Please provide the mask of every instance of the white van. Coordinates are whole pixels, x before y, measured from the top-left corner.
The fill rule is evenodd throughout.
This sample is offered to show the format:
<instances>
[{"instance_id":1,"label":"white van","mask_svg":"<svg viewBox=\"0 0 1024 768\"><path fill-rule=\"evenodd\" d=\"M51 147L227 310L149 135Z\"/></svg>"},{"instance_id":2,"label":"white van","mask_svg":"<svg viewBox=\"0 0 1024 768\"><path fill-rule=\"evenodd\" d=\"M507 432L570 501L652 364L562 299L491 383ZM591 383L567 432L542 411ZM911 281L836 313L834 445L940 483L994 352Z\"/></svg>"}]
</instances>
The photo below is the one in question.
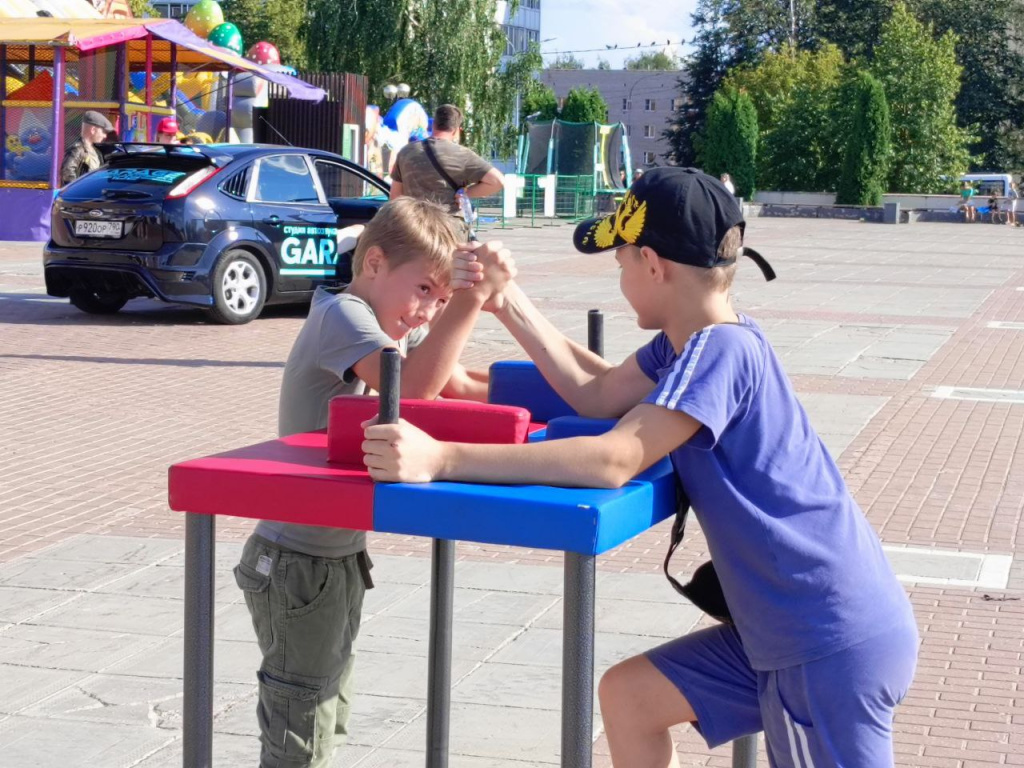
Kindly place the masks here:
<instances>
[{"instance_id":1,"label":"white van","mask_svg":"<svg viewBox=\"0 0 1024 768\"><path fill-rule=\"evenodd\" d=\"M1009 194L1010 186L1013 178L1010 174L988 173L969 173L960 177L959 183L968 182L975 188L977 198L990 197L1005 197Z\"/></svg>"}]
</instances>

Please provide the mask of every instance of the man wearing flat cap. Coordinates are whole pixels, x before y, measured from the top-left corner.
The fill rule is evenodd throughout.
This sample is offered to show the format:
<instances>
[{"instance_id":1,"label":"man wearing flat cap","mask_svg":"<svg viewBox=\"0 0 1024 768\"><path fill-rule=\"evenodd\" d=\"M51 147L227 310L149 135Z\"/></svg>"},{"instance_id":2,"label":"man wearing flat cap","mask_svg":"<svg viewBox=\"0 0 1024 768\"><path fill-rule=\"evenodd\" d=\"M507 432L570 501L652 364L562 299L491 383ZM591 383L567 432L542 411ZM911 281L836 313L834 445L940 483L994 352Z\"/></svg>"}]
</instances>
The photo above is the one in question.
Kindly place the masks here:
<instances>
[{"instance_id":1,"label":"man wearing flat cap","mask_svg":"<svg viewBox=\"0 0 1024 768\"><path fill-rule=\"evenodd\" d=\"M113 126L104 115L96 111L91 110L84 112L80 138L70 145L65 152L61 167L61 186L66 185L81 176L99 168L103 161L94 145L105 140L109 132L113 130Z\"/></svg>"}]
</instances>

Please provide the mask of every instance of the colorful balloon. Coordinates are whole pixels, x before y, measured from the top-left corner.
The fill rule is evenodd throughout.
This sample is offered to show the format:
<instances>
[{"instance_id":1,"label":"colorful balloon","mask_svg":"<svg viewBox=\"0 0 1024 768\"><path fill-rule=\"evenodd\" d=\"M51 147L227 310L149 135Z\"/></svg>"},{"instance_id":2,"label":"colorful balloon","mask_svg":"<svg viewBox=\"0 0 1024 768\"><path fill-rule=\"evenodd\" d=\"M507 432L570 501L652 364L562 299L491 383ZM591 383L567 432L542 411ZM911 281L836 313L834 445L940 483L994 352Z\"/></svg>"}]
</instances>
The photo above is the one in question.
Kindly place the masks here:
<instances>
[{"instance_id":1,"label":"colorful balloon","mask_svg":"<svg viewBox=\"0 0 1024 768\"><path fill-rule=\"evenodd\" d=\"M218 26L224 23L224 14L217 0L202 0L196 3L185 17L185 26L192 32L200 37L205 38Z\"/></svg>"},{"instance_id":2,"label":"colorful balloon","mask_svg":"<svg viewBox=\"0 0 1024 768\"><path fill-rule=\"evenodd\" d=\"M256 43L250 47L246 55L248 59L262 65L278 65L281 63L280 54L276 46L271 43L264 41Z\"/></svg>"},{"instance_id":3,"label":"colorful balloon","mask_svg":"<svg viewBox=\"0 0 1024 768\"><path fill-rule=\"evenodd\" d=\"M207 38L211 44L228 49L241 56L244 49L242 36L237 26L229 22L225 22L220 24L211 31Z\"/></svg>"}]
</instances>

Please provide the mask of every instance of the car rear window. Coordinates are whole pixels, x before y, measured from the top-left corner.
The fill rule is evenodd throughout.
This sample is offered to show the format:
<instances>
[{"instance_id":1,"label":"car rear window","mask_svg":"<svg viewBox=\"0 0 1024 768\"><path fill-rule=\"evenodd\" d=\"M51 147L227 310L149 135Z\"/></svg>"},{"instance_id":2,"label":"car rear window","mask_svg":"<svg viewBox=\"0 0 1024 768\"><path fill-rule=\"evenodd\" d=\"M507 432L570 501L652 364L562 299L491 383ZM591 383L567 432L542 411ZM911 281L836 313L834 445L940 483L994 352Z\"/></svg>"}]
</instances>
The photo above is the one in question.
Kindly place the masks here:
<instances>
[{"instance_id":1,"label":"car rear window","mask_svg":"<svg viewBox=\"0 0 1024 768\"><path fill-rule=\"evenodd\" d=\"M193 173L212 164L209 158L199 155L175 156L158 156L154 154L138 153L130 156L111 156L109 164L73 182L63 193L64 199L89 198L106 193L108 197L113 193L120 192L127 196L163 198L171 189Z\"/></svg>"}]
</instances>

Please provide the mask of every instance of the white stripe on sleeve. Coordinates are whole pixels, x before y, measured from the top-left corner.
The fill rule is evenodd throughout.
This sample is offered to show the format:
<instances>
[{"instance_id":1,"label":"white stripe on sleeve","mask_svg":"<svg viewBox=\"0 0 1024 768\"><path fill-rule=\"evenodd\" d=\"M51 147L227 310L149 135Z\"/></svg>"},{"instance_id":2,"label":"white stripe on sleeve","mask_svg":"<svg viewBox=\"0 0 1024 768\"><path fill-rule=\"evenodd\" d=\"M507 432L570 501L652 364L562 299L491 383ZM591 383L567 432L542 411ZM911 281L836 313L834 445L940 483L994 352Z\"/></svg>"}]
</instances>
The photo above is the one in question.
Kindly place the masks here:
<instances>
[{"instance_id":1,"label":"white stripe on sleeve","mask_svg":"<svg viewBox=\"0 0 1024 768\"><path fill-rule=\"evenodd\" d=\"M674 409L685 392L691 379L712 330L713 326L708 326L702 330L694 343L694 348L684 368L683 363L687 358L685 349L676 362L656 402L657 405Z\"/></svg>"}]
</instances>

